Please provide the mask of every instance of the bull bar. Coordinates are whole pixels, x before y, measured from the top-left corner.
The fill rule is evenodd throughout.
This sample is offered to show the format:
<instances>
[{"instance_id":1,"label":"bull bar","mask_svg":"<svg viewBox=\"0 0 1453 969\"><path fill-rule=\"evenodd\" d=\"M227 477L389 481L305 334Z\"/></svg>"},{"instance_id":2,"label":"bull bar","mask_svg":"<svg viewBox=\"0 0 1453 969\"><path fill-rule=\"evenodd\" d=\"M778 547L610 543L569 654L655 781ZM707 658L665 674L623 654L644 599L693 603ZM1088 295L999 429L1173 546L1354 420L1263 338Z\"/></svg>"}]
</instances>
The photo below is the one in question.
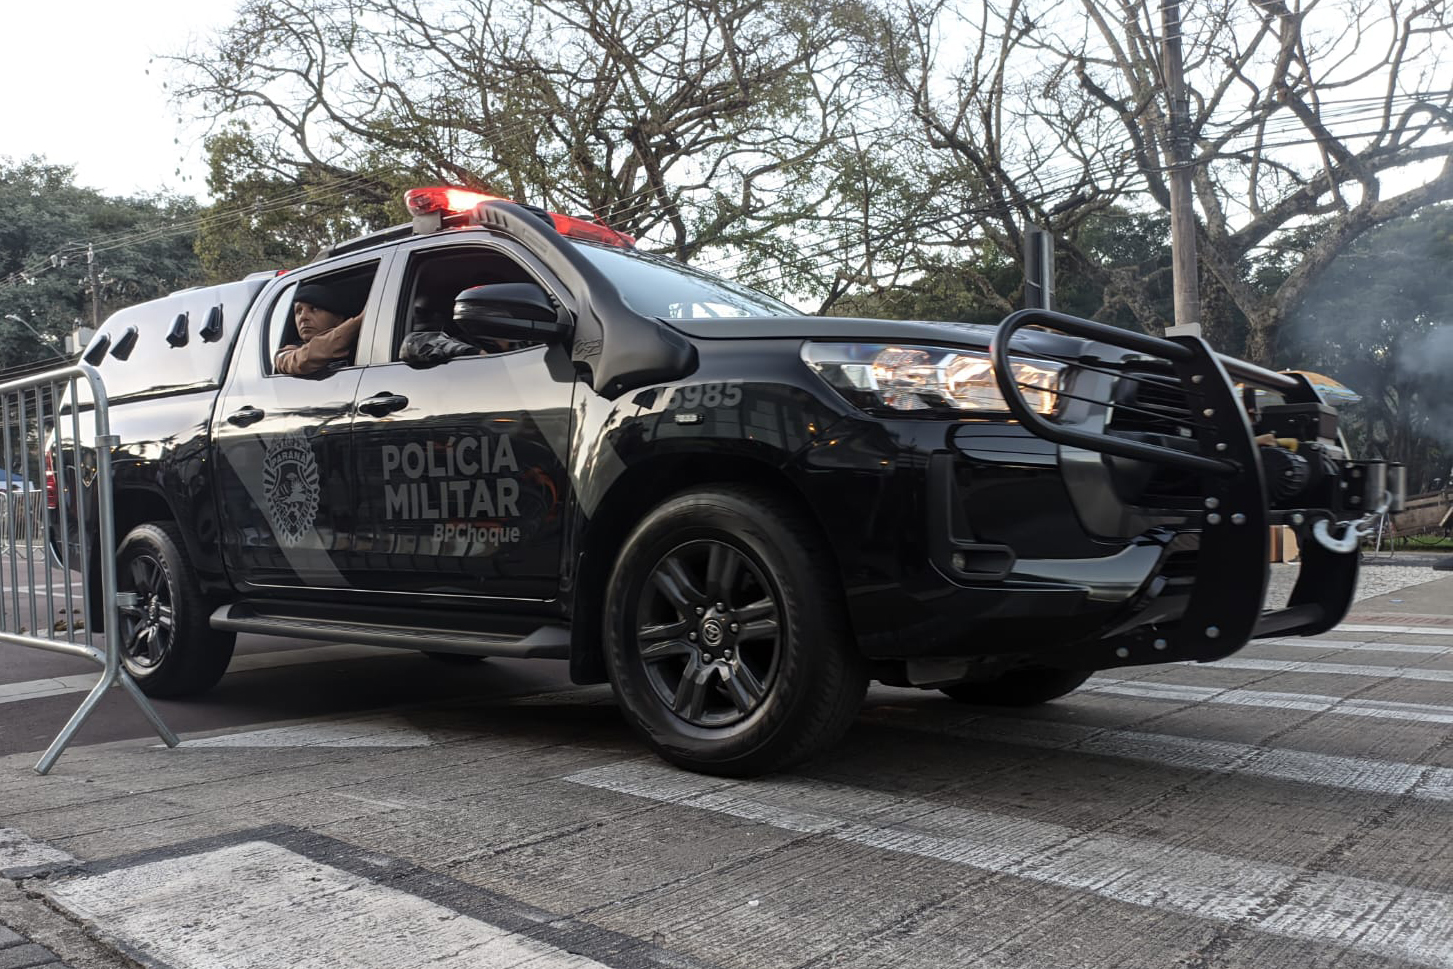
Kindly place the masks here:
<instances>
[{"instance_id":1,"label":"bull bar","mask_svg":"<svg viewBox=\"0 0 1453 969\"><path fill-rule=\"evenodd\" d=\"M1345 617L1355 591L1358 569L1358 536L1380 509L1401 505L1402 468L1379 461L1348 461L1341 451L1328 449L1325 463L1339 475L1333 503L1315 507L1287 507L1272 501L1257 433L1250 414L1257 390L1267 391L1294 405L1321 406L1321 397L1303 375L1279 373L1214 352L1199 336L1154 337L1052 311L1033 309L1013 313L1000 323L990 347L996 380L1009 411L1029 432L1058 444L1197 474L1200 506L1184 513L1200 539L1190 597L1180 614L1127 623L1088 645L1090 669L1183 659L1209 662L1230 655L1252 638L1280 635L1314 635L1332 628ZM1009 363L1016 333L1033 325L1129 352L1137 362L1158 367L1186 393L1188 438L1177 447L1057 422L1031 409ZM1286 608L1263 611L1269 572L1270 525L1291 525L1303 535L1301 570ZM1014 359L1038 357L1123 380L1135 378L1089 352L1077 360L1026 351L1021 342L1013 346ZM1078 396L1072 387L1061 390L1062 397L1113 408L1113 401ZM1142 606L1157 593L1147 588L1138 600ZM1159 537L1168 545L1172 536L1168 531Z\"/></svg>"}]
</instances>

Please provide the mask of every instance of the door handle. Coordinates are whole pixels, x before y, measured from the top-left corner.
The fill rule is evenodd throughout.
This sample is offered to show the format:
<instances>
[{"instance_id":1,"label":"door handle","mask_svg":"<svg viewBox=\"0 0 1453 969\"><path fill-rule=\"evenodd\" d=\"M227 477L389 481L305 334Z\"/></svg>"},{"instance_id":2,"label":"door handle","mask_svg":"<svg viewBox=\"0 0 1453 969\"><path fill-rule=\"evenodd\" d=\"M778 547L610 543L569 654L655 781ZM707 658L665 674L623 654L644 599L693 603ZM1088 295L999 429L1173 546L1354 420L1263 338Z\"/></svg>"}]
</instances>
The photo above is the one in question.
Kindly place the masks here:
<instances>
[{"instance_id":1,"label":"door handle","mask_svg":"<svg viewBox=\"0 0 1453 969\"><path fill-rule=\"evenodd\" d=\"M226 418L229 423L239 427L244 427L252 424L262 419L266 415L263 410L249 405L237 410Z\"/></svg>"},{"instance_id":2,"label":"door handle","mask_svg":"<svg viewBox=\"0 0 1453 969\"><path fill-rule=\"evenodd\" d=\"M356 406L357 410L366 414L377 417L382 417L407 407L410 400L405 396L384 392L359 402Z\"/></svg>"}]
</instances>

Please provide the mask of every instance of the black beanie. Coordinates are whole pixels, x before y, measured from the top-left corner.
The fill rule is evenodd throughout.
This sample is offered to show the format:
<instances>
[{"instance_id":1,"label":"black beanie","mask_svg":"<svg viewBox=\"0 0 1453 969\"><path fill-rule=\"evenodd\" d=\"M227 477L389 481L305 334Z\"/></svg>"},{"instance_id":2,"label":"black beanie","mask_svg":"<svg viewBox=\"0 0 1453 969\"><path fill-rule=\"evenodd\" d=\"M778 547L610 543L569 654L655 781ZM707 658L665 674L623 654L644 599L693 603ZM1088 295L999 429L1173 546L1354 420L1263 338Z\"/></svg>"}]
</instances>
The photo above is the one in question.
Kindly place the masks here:
<instances>
[{"instance_id":1,"label":"black beanie","mask_svg":"<svg viewBox=\"0 0 1453 969\"><path fill-rule=\"evenodd\" d=\"M345 296L335 288L319 282L308 282L300 285L295 292L294 301L308 304L344 317L348 316Z\"/></svg>"}]
</instances>

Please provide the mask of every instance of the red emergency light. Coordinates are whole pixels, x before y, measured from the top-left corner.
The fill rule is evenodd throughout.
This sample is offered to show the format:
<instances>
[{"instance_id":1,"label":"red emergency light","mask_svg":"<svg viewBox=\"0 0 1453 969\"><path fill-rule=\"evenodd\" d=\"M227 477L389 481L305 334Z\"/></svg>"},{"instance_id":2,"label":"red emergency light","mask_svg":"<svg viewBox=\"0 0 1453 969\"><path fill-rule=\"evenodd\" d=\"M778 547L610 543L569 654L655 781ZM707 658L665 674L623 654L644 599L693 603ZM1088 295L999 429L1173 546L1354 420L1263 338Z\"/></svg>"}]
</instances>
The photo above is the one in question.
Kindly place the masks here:
<instances>
[{"instance_id":1,"label":"red emergency light","mask_svg":"<svg viewBox=\"0 0 1453 969\"><path fill-rule=\"evenodd\" d=\"M611 228L602 223L556 213L549 213L557 229L562 235L619 247L634 248L635 242L634 237Z\"/></svg>"},{"instance_id":2,"label":"red emergency light","mask_svg":"<svg viewBox=\"0 0 1453 969\"><path fill-rule=\"evenodd\" d=\"M444 216L469 212L482 202L505 199L478 191L450 186L434 186L411 189L405 193L405 205L412 216L419 216L437 213ZM625 248L634 248L635 239L599 222L557 213L548 213L557 230L564 236Z\"/></svg>"},{"instance_id":3,"label":"red emergency light","mask_svg":"<svg viewBox=\"0 0 1453 969\"><path fill-rule=\"evenodd\" d=\"M432 186L407 190L404 199L407 210L414 216L430 215L437 212L443 215L457 214L469 211L484 201L495 200L499 197L472 190L449 186Z\"/></svg>"}]
</instances>

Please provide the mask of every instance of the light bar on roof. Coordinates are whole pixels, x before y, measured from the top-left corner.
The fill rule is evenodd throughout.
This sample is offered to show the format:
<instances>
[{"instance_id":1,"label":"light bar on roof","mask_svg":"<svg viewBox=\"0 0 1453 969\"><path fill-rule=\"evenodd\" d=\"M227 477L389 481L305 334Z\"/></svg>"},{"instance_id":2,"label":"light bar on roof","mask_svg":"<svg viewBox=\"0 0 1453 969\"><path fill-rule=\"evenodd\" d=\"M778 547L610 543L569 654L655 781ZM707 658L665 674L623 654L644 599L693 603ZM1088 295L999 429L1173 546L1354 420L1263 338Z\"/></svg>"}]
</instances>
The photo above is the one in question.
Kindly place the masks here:
<instances>
[{"instance_id":1,"label":"light bar on roof","mask_svg":"<svg viewBox=\"0 0 1453 969\"><path fill-rule=\"evenodd\" d=\"M412 216L423 216L437 213L442 216L458 215L471 211L482 202L508 200L474 190L451 186L432 186L410 189L405 194L405 205ZM635 239L631 236L613 229L601 222L557 213L543 213L548 215L558 232L567 237L623 248L635 248Z\"/></svg>"},{"instance_id":2,"label":"light bar on roof","mask_svg":"<svg viewBox=\"0 0 1453 969\"><path fill-rule=\"evenodd\" d=\"M432 186L411 189L406 191L404 199L407 210L414 216L429 215L437 212L446 215L468 212L482 202L499 199L497 197L473 190L450 186Z\"/></svg>"}]
</instances>

